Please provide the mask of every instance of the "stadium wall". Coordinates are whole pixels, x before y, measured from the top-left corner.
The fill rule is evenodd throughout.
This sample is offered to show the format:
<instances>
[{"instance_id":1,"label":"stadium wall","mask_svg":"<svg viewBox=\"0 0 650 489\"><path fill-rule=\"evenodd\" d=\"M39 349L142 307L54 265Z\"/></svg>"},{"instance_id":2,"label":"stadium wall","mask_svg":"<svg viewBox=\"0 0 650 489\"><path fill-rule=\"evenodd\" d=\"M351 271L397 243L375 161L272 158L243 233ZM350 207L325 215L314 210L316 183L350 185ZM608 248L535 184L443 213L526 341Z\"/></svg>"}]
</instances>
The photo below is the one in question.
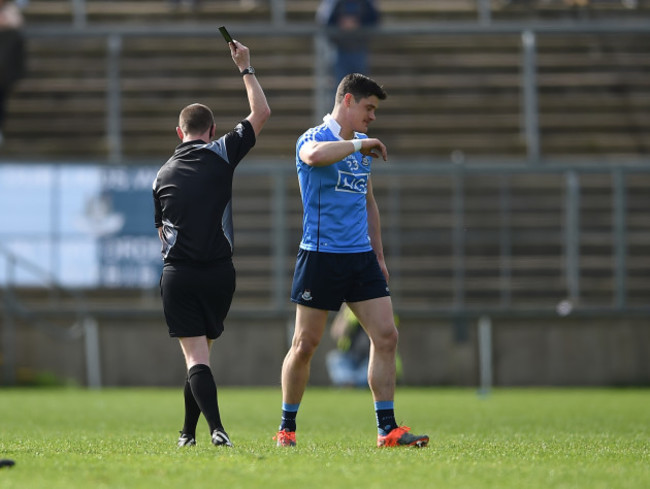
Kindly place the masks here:
<instances>
[{"instance_id":1,"label":"stadium wall","mask_svg":"<svg viewBox=\"0 0 650 489\"><path fill-rule=\"evenodd\" d=\"M650 332L646 318L557 318L498 318L492 320L492 367L495 386L641 386L650 384ZM176 340L167 337L163 316L147 318L99 318L101 382L103 386L178 386L185 378L181 352ZM406 317L401 320L399 349L404 367L403 384L419 386L478 386L480 382L479 370L477 324L474 320L460 321ZM212 365L219 385L279 386L281 364L288 347L290 318L276 317L255 319L236 317L228 321L226 331L213 350ZM37 383L45 372L46 378L86 385L86 363L83 338L65 342L28 327L19 329L16 345L19 383ZM311 385L329 385L324 354L335 346L326 333L313 361Z\"/></svg>"}]
</instances>

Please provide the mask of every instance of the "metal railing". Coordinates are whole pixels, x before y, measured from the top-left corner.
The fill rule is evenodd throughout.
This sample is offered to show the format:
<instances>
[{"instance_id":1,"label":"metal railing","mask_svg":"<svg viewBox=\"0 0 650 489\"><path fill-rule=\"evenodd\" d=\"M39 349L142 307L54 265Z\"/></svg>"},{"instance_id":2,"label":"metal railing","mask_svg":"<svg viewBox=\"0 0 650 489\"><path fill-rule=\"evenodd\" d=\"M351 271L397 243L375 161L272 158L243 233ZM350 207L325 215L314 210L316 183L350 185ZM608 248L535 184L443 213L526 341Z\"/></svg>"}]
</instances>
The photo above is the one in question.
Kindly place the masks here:
<instances>
[{"instance_id":1,"label":"metal railing","mask_svg":"<svg viewBox=\"0 0 650 489\"><path fill-rule=\"evenodd\" d=\"M528 211L517 207L511 195L518 189L510 179L520 176L553 176L553 214L559 245L553 253L561 265L562 289L557 291L557 296L579 304L584 296L581 271L584 205L582 180L591 175L604 176L604 192L611 196L602 212L608 223L606 240L611 243L611 255L605 258L612 262L611 296L609 302L600 304L594 309L633 313L637 305L628 300L628 254L631 217L641 223L645 214L643 206L650 208L650 200L640 202L632 217L629 208L629 184L637 176L650 176L650 163L637 161L576 163L556 161L534 166L514 162L498 163L494 161L471 164L454 164L425 160L420 162L393 160L388 165L376 164L373 169L375 184L384 194L379 203L382 209L384 243L391 251L391 261L404 257L404 230L399 223L409 213L403 207L413 189L409 184L390 183L401 178L405 181L444 181L444 197L440 197L449 224L439 230L423 225L422 231L428 233L423 239L423 252L436 241L450 243L450 295L444 306L419 307L423 314L443 315L460 313L474 315L466 293L468 245L467 231L472 229L470 214L476 215L477 209L468 204L478 180L492 185L495 203L490 211L482 211L486 218L493 218L488 239L499 250L489 255L500 263L498 298L478 304L477 311L491 310L505 314L524 311L526 307L513 299L515 286L510 265L517 253L513 248L515 228L510 217L517 211ZM237 168L241 181L266 181L264 189L255 190L255 197L265 198L271 205L264 210L270 224L262 230L270 264L264 280L270 287L260 290L256 308L264 312L283 313L287 307L286 294L289 278L286 273L296 245L293 213L299 197L288 187L296 175L293 166L282 161L249 161ZM9 289L14 287L13 271L19 263L25 268L31 265L0 246L0 253L10 270L7 274ZM41 239L53 240L51 248L57 253L61 235L57 227L60 217L53 215ZM43 285L52 286L54 293L60 292L60 287L48 272L40 271ZM256 242L237 244L238 255L243 261L250 253L246 247L259 248ZM416 204L423 209L432 209L430 196L422 195ZM245 225L246 214L238 215L234 218L243 220L236 227L243 232L252 227ZM634 232L643 234L642 239L650 239L650 226L638 228ZM530 308L538 313L542 308L554 313L555 303ZM83 304L83 295L77 291L70 291L79 304ZM12 241L12 232L5 230L2 234L4 241ZM145 223L141 235L155 237ZM50 261L54 270L61 269L54 255ZM246 195L238 195L239 202L246 199ZM38 238L33 232L30 239ZM400 299L397 289L396 300Z\"/></svg>"},{"instance_id":2,"label":"metal railing","mask_svg":"<svg viewBox=\"0 0 650 489\"><path fill-rule=\"evenodd\" d=\"M392 276L393 303L403 318L441 318L451 320L459 338L465 335L469 324L478 321L483 325L500 318L593 318L650 317L650 301L639 301L639 290L650 291L650 280L646 276L645 285L634 284L636 299L630 300L629 268L630 216L628 205L630 200L629 183L637 176L650 177L650 164L624 163L613 165L603 162L580 164L555 162L537 166L485 163L470 165L421 162L392 161L390 165L376 165L373 172L376 191L382 188L383 198L378 199L383 215L383 239ZM94 388L101 385L98 325L102 320L124 318L160 319L160 304L156 302L114 304L90 304L84 298L83 290L64 288L48 273L0 245L0 264L5 267L6 282L2 289L2 316L3 373L5 384L15 382L16 329L19 322L59 338L85 341L87 383ZM508 179L518 176L553 176L562 199L553 203L554 212L565 221L557 226L560 244L552 261L562 264L559 272L562 282L549 298L531 304L518 300L513 263L518 255L512 244L517 240L511 217L518 210L510 196L514 189ZM266 238L269 267L252 281L259 282L255 303L234 304L230 315L231 319L290 318L294 311L287 294L291 276L287 272L296 245L291 227L292 199L299 199L298 195L289 196L288 182L295 177L295 170L284 162L249 162L237 168L239 177L249 181L258 178L268 182L267 191L269 223ZM437 231L429 226L422 229L428 235L416 256L425 259L430 256L436 240L450 243L445 267L449 269L449 276L445 280L445 300L438 300L433 292L426 294L426 303L413 304L401 289L410 280L406 271L400 269L400 260L414 257L403 250L409 239L399 224L410 187L390 186L390 181L401 178L407 180L442 179L449 185L445 193L449 226ZM599 301L585 300L583 268L582 180L592 175L606 176L609 198L605 212L611 220L606 239L611 240L611 254L599 257L612 265L608 288L610 296ZM484 301L468 300L468 284L471 280L471 259L476 257L476 251L471 252L467 234L470 228L469 180L504 181L496 193L497 203L487 216L497 217L491 228L491 244L497 243L497 249L488 257L498 264L498 276L491 277L490 289L497 292ZM36 275L54 300L31 309L19 299L20 288L15 279L17 269ZM640 218L650 212L650 203L635 195L637 206L634 217L638 242ZM245 266L247 258L246 243L237 245L237 261ZM72 299L73 307L60 307L59 294ZM72 326L63 329L54 319L67 320L74 317ZM641 227L641 241L650 239L650 226ZM434 285L435 270L429 269L429 284ZM242 230L245 222L236 218L236 229ZM430 203L422 201L423 208L432 208ZM238 282L242 283L247 279L239 277ZM151 283L152 291L158 283Z\"/></svg>"},{"instance_id":3,"label":"metal railing","mask_svg":"<svg viewBox=\"0 0 650 489\"><path fill-rule=\"evenodd\" d=\"M0 290L2 298L2 385L14 385L17 380L16 366L17 336L18 321L28 325L53 338L67 341L84 340L87 386L92 387L101 387L100 350L99 346L98 323L88 310L86 301L81 291L61 286L52 275L52 274L0 245L0 266L3 266L6 279L4 286ZM20 300L18 291L20 287L14 282L18 270L27 273L38 281L41 287L47 291L54 308L56 308L57 300L63 297L72 298L74 323L66 328L49 320L47 312L42 314Z\"/></svg>"}]
</instances>

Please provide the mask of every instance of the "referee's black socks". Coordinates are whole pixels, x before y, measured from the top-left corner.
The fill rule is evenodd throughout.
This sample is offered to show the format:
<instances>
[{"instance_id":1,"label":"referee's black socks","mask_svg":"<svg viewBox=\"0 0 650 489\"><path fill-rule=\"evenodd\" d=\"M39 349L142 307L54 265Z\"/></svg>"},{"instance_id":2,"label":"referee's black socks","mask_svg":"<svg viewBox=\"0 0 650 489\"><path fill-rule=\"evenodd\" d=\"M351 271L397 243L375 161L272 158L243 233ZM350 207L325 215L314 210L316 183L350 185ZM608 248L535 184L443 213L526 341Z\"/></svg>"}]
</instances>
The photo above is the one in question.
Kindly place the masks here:
<instances>
[{"instance_id":1,"label":"referee's black socks","mask_svg":"<svg viewBox=\"0 0 650 489\"><path fill-rule=\"evenodd\" d=\"M196 435L196 428L201 412L200 408L197 403L192 392L189 378L187 376L184 387L184 395L185 415L184 424L182 429L182 433L188 435L194 439Z\"/></svg>"},{"instance_id":2,"label":"referee's black socks","mask_svg":"<svg viewBox=\"0 0 650 489\"><path fill-rule=\"evenodd\" d=\"M216 429L223 429L219 411L217 396L217 389L210 367L204 364L197 364L190 368L188 374L189 382L194 399L205 417L211 433Z\"/></svg>"}]
</instances>

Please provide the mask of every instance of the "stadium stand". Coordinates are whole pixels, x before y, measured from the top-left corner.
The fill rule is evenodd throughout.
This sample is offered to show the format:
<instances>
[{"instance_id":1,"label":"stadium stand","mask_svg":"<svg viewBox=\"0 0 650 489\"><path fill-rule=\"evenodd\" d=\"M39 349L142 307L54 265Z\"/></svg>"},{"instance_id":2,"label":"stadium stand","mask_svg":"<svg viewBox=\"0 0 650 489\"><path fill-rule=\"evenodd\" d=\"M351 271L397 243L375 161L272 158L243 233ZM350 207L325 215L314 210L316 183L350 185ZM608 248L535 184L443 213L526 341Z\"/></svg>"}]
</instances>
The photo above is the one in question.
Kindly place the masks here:
<instances>
[{"instance_id":1,"label":"stadium stand","mask_svg":"<svg viewBox=\"0 0 650 489\"><path fill-rule=\"evenodd\" d=\"M175 127L178 109L198 99L214 108L217 125L225 131L236 124L247 112L248 108L240 78L231 62L229 52L225 49L219 61L211 44L203 40L153 39L126 39L122 64L124 151L138 157L161 156L161 149L168 153L175 140L170 141L170 128ZM247 42L252 51L253 61L260 76L270 104L273 108L273 120L265 128L265 137L259 139L253 154L260 155L288 156L292 154L295 137L303 128L310 125L313 83L313 76L308 66L311 58L311 39L281 38L254 38Z\"/></svg>"},{"instance_id":2,"label":"stadium stand","mask_svg":"<svg viewBox=\"0 0 650 489\"><path fill-rule=\"evenodd\" d=\"M647 155L650 149L646 136L650 128L648 115L650 106L650 76L649 35L610 35L602 34L573 36L569 39L563 36L539 36L538 77L540 92L540 120L544 153L552 156L565 155Z\"/></svg>"},{"instance_id":3,"label":"stadium stand","mask_svg":"<svg viewBox=\"0 0 650 489\"><path fill-rule=\"evenodd\" d=\"M4 157L48 158L84 156L101 157L107 154L106 138L106 96L107 90L106 67L106 42L100 38L90 39L57 39L55 43L50 39L29 39L28 44L28 76L21 82L10 100L6 142L0 150Z\"/></svg>"},{"instance_id":4,"label":"stadium stand","mask_svg":"<svg viewBox=\"0 0 650 489\"><path fill-rule=\"evenodd\" d=\"M381 203L399 196L399 212L385 217L387 254L399 247L399 262L394 273L395 291L408 306L496 301L531 303L547 302L565 288L563 239L565 182L561 173L531 176L470 176L459 182L449 175L418 178L376 176L375 189ZM372 44L372 73L390 92L372 132L386 142L394 159L429 158L459 162L491 158L526 157L521 125L521 37L517 34L462 35L434 33L376 37ZM542 154L551 157L615 158L647 155L650 129L650 34L602 35L553 33L538 35L538 79ZM104 37L38 38L29 39L29 77L22 82L11 101L6 143L0 150L3 158L103 160L108 157L107 124L107 41ZM220 129L233 126L245 111L245 99L226 50L219 55L206 39L142 35L123 38L120 62L122 149L127 161L163 161L176 143L173 132L179 107L199 99L214 107ZM296 136L313 122L313 45L311 36L250 37L247 41L274 113L251 156L292 161ZM273 180L259 177L236 189L239 257L238 301L247 302L272 297L271 235ZM596 303L613 295L611 175L583 176L583 270L586 300ZM628 177L630 297L640 301L650 266L641 250L648 240L642 217L649 207L642 191L650 182L643 176ZM475 20L475 1L402 0L382 2L386 23L448 19ZM91 1L87 2L88 23L152 23L179 19L166 2ZM269 22L270 12L264 2L253 12L243 12L238 1L204 2L200 22L222 19L234 22L253 16L259 22ZM30 26L71 22L71 1L32 1L26 14ZM288 21L310 22L318 2L310 0L286 0ZM297 198L289 199L289 243L299 243L300 210ZM465 195L465 231L455 228L454 191ZM616 2L591 2L594 12L630 12ZM504 252L500 230L505 218L512 228L509 252ZM494 10L495 17L507 11L527 15L516 1ZM512 203L512 215L504 216L499 203L505 192ZM512 292L494 286L495 281L512 281ZM298 193L294 177L287 177L287 192ZM459 298L454 285L462 280L466 295ZM647 11L649 2L639 2L636 14ZM284 266L291 274L293 248ZM458 277L457 260L462 258L464 274ZM544 12L561 6L547 1ZM182 14L191 20L198 13L184 10Z\"/></svg>"},{"instance_id":5,"label":"stadium stand","mask_svg":"<svg viewBox=\"0 0 650 489\"><path fill-rule=\"evenodd\" d=\"M140 0L136 2L128 0L86 0L85 12L88 23L123 23L148 24L164 22L211 22L232 23L269 22L272 17L271 6L267 0L259 0L243 6L241 0L203 0L195 10L182 5L176 8L167 0ZM384 0L380 3L386 22L399 21L471 20L476 19L476 2L472 0L410 0L406 1L392 0ZM68 23L75 16L71 0L31 0L27 12L32 24ZM285 0L286 20L290 22L312 22L320 0Z\"/></svg>"},{"instance_id":6,"label":"stadium stand","mask_svg":"<svg viewBox=\"0 0 650 489\"><path fill-rule=\"evenodd\" d=\"M497 21L503 20L518 21L526 19L547 20L551 21L572 19L579 20L589 20L636 19L640 16L646 16L650 10L650 2L646 0L584 0L580 1L568 0L492 0L492 18Z\"/></svg>"},{"instance_id":7,"label":"stadium stand","mask_svg":"<svg viewBox=\"0 0 650 489\"><path fill-rule=\"evenodd\" d=\"M371 71L390 93L371 132L387 143L392 161L446 165L459 170L410 175L376 171L372 182L382 213L383 240L391 276L391 290L400 315L418 319L427 327L468 307L483 314L497 308L532 311L545 322L557 303L570 298L576 306L608 307L648 305L650 174L618 164L628 159L647 160L650 128L650 33L605 34L541 32L536 36L541 154L557 163L576 163L574 171L517 172L528 153L522 127L522 42L520 32L456 33L418 30L415 34L374 37L371 47ZM122 163L163 162L177 142L173 132L179 108L198 99L214 107L220 129L232 127L245 112L246 100L226 49L220 52L208 38L151 35L152 26L271 25L273 14L267 1L243 10L240 0L205 0L199 10L172 9L166 0L87 0L86 9L87 36L29 36L29 73L12 96L0 161L108 162L114 148L108 138L109 38L92 33L92 26L146 27L151 32L121 37L119 70ZM292 168L295 138L314 122L315 61L312 35L251 36L245 39L274 113L250 157L287 163L286 171L234 179L237 287L231 320L250 323L251 311L259 311L266 329L275 311L292 308L287 296L302 225L298 183ZM571 8L562 0L540 0L531 12L529 2L493 0L493 22L556 21L571 28L577 22L650 18L650 0L640 0L633 10L617 0L591 0L586 8ZM476 23L479 15L475 0L381 0L385 25L448 25ZM151 289L132 290L125 288L84 290L86 310L96 312L100 320L121 322L123 317L161 324L156 284ZM29 28L75 29L71 0L31 0L25 13ZM73 301L47 290L24 288L13 292L31 311L57 312L53 320L65 325L64 312L75 313ZM287 22L311 24L319 0L285 0ZM575 186L576 241L568 244L570 182ZM472 173L460 164L486 162L501 164L501 172ZM279 192L283 192L285 233L278 237L274 211ZM568 264L572 252L576 252L577 302L570 295ZM589 314L570 323L591 335ZM284 242L283 256L275 256L277 241ZM625 199L617 201L618 183L625 191ZM611 321L612 327L628 320L632 315ZM627 227L622 243L617 225ZM572 358L581 358L580 352L567 349ZM514 161L513 173L502 170ZM279 274L284 290L277 290Z\"/></svg>"},{"instance_id":8,"label":"stadium stand","mask_svg":"<svg viewBox=\"0 0 650 489\"><path fill-rule=\"evenodd\" d=\"M242 5L241 0L203 0L195 10L185 7L175 8L166 0L85 0L85 12L88 23L123 23L148 24L164 22L220 22L224 23L253 22L269 22L272 18L271 6L267 0L259 0ZM491 18L495 21L552 20L583 19L588 20L634 19L650 14L650 0L588 0L585 6L572 5L566 0L491 0ZM408 22L476 21L480 13L477 0L379 0L385 23ZM73 2L69 0L30 0L26 13L31 24L69 24L74 16ZM284 0L287 22L312 22L320 0Z\"/></svg>"},{"instance_id":9,"label":"stadium stand","mask_svg":"<svg viewBox=\"0 0 650 489\"><path fill-rule=\"evenodd\" d=\"M186 23L195 23L199 21L222 22L268 22L270 18L268 4L264 2L254 9L243 9L239 0L204 1L198 10L189 9L182 4L178 7L166 0L140 0L135 2L127 0L86 0L84 12L87 24L103 23L108 24L125 24L149 25L163 22ZM73 1L67 0L31 0L25 12L31 25L43 25L70 24L75 16Z\"/></svg>"},{"instance_id":10,"label":"stadium stand","mask_svg":"<svg viewBox=\"0 0 650 489\"><path fill-rule=\"evenodd\" d=\"M371 45L371 71L388 89L390 96L375 127L376 134L388 141L392 154L409 156L425 154L443 158L469 158L496 154L521 157L527 155L522 126L521 59L521 36L514 34L431 34L375 36ZM647 153L650 97L650 34L615 35L539 34L537 38L539 101L542 154L549 156L638 155ZM86 156L105 159L111 152L111 142L107 140L107 39L98 37L34 37L29 40L29 75L18 87L10 102L3 155L30 158L49 156ZM123 37L119 62L121 97L122 150L126 159L159 158L169 150L169 131L180 105L198 99L219 105L219 126L232 125L241 114L244 101L226 53L217 53L204 38L146 36ZM264 156L286 156L298 132L313 121L314 92L313 43L310 37L273 36L247 38L275 113L258 150ZM187 8L175 9L165 0L128 1L86 1L87 25L149 26L164 23L180 26L225 23L269 24L271 17L269 2L257 2L252 9L243 8L240 0L203 1L195 12ZM383 0L384 25L455 20L476 21L477 1ZM28 26L72 25L74 4L68 0L31 0L25 12ZM650 13L650 1L640 1L633 10L618 1L594 0L584 7L596 16L603 11L609 18L642 17ZM286 0L286 21L312 23L318 0ZM530 14L529 2L493 1L494 19L523 20ZM542 20L548 12L567 17L571 10L563 1L538 1L533 13ZM75 133L75 145L60 136ZM35 131L43 135L36 141L33 136Z\"/></svg>"},{"instance_id":11,"label":"stadium stand","mask_svg":"<svg viewBox=\"0 0 650 489\"><path fill-rule=\"evenodd\" d=\"M495 35L484 37L472 37L456 35L444 36L428 36L377 37L372 44L371 72L387 89L390 98L380 107L381 114L373 128L374 134L386 140L393 154L426 154L446 158L455 152L464 156L496 154L515 156L525 156L525 149L520 132L520 42L517 36Z\"/></svg>"},{"instance_id":12,"label":"stadium stand","mask_svg":"<svg viewBox=\"0 0 650 489\"><path fill-rule=\"evenodd\" d=\"M371 73L384 84L390 94L372 131L389 143L392 154L408 156L424 154L444 158L460 154L467 158L489 155L526 156L522 125L521 40L518 35L492 35L470 36L425 34L397 37L377 36L372 44ZM647 155L650 126L650 34L610 35L538 35L538 79L542 153L548 156ZM3 155L25 158L64 156L108 157L109 149L106 139L108 82L107 73L107 39L92 36L51 39L39 36L29 40L28 74L10 99ZM173 128L179 106L201 99L217 108L219 127L233 126L246 108L240 87L226 51L218 53L204 38L168 38L144 35L123 38L120 61L121 117L124 156L130 159L162 157L170 150L169 127ZM312 64L314 46L309 36L299 38L285 37L252 37L248 41L275 114L256 152L265 156L288 156L297 134L313 122L315 76ZM74 144L63 135L74 134Z\"/></svg>"}]
</instances>

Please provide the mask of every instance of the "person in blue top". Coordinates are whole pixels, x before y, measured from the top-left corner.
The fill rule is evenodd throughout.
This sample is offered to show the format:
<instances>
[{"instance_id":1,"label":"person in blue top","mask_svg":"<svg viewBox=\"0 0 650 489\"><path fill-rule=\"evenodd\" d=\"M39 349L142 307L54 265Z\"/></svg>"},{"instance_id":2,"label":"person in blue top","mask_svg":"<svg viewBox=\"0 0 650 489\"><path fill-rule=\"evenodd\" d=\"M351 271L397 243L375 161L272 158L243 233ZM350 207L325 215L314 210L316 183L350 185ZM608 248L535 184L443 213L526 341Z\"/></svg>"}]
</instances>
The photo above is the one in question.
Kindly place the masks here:
<instances>
[{"instance_id":1,"label":"person in blue top","mask_svg":"<svg viewBox=\"0 0 650 489\"><path fill-rule=\"evenodd\" d=\"M373 79L359 73L347 74L338 85L333 112L325 116L323 124L308 130L298 139L296 147L296 164L303 204L303 233L295 268L291 296L291 300L297 304L294 334L291 346L284 360L282 370L282 421L275 438L278 446L294 446L296 442L296 417L309 377L311 359L324 333L329 311L337 311L344 301L360 321L371 341L368 381L374 400L378 431L377 446L427 446L429 436L411 434L408 427L396 425L393 407L396 369L395 360L398 337L388 285L388 273L384 258L378 207L373 194L371 171L373 157L387 160L387 149L379 139L367 137L365 133L373 120L380 101L386 99L387 93Z\"/></svg>"}]
</instances>

